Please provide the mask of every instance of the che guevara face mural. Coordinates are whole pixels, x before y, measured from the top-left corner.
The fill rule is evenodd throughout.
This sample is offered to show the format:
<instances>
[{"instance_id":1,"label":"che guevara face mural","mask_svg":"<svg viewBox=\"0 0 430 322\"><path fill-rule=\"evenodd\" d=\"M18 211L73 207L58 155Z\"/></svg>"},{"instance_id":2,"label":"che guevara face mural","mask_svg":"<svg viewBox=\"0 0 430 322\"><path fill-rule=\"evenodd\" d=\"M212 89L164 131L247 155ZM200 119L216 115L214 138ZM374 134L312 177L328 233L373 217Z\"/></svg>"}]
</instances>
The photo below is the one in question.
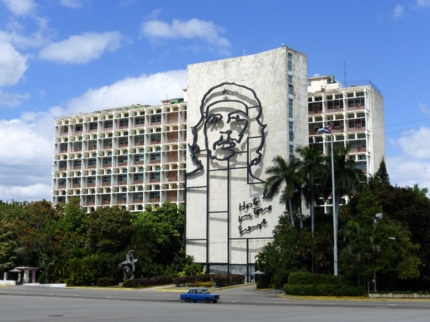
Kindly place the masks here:
<instances>
[{"instance_id":1,"label":"che guevara face mural","mask_svg":"<svg viewBox=\"0 0 430 322\"><path fill-rule=\"evenodd\" d=\"M261 122L262 114L262 109L261 104L255 92L246 86L225 82L213 87L203 96L200 107L200 119L196 125L191 128L193 141L189 146L190 155L195 169L186 174L189 176L201 171L204 167L199 157L201 150L198 139L199 135L203 135L204 139L204 147L210 160L215 160L221 162L229 160L233 160L238 153L246 153L250 156L247 160L248 177L252 177L261 183L261 180L255 177L253 173L252 168L260 163L262 158L262 151L265 141L265 134L264 130L266 125ZM250 145L250 139L254 141Z\"/></svg>"}]
</instances>

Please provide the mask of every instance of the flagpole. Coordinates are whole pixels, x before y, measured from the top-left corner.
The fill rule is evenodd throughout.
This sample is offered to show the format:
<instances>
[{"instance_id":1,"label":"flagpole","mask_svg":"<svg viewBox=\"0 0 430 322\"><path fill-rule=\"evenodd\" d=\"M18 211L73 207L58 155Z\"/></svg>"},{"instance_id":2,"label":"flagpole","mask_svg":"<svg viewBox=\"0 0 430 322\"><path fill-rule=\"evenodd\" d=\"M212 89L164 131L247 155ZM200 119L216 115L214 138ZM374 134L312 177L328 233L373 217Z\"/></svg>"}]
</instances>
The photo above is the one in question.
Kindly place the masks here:
<instances>
[{"instance_id":1,"label":"flagpole","mask_svg":"<svg viewBox=\"0 0 430 322\"><path fill-rule=\"evenodd\" d=\"M338 225L336 209L335 186L334 165L333 139L333 136L332 129L330 129L331 139L331 157L332 179L332 193L333 215L333 230L334 246L333 250L334 254L334 275L337 276L338 274L338 253L337 246L338 238L337 234L338 230Z\"/></svg>"}]
</instances>

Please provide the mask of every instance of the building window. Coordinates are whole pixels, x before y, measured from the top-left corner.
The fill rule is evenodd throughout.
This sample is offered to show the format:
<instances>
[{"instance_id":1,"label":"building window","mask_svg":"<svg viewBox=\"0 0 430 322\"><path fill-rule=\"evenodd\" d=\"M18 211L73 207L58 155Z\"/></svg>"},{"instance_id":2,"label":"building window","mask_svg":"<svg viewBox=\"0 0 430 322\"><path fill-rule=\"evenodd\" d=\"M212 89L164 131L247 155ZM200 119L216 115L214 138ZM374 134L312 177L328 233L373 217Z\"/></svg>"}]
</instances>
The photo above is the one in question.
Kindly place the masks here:
<instances>
[{"instance_id":1,"label":"building window","mask_svg":"<svg viewBox=\"0 0 430 322\"><path fill-rule=\"evenodd\" d=\"M76 133L77 132L81 132L82 130L82 125L76 125L75 128Z\"/></svg>"},{"instance_id":2,"label":"building window","mask_svg":"<svg viewBox=\"0 0 430 322\"><path fill-rule=\"evenodd\" d=\"M145 117L139 117L135 119L135 125L143 124L145 123L144 118Z\"/></svg>"},{"instance_id":3,"label":"building window","mask_svg":"<svg viewBox=\"0 0 430 322\"><path fill-rule=\"evenodd\" d=\"M150 179L160 179L160 173L158 172L153 172L155 173L150 173Z\"/></svg>"},{"instance_id":4,"label":"building window","mask_svg":"<svg viewBox=\"0 0 430 322\"><path fill-rule=\"evenodd\" d=\"M291 157L294 153L294 147L291 143L289 146L289 153Z\"/></svg>"},{"instance_id":5,"label":"building window","mask_svg":"<svg viewBox=\"0 0 430 322\"><path fill-rule=\"evenodd\" d=\"M293 86L292 85L288 85L288 93L292 95L293 95Z\"/></svg>"},{"instance_id":6,"label":"building window","mask_svg":"<svg viewBox=\"0 0 430 322\"><path fill-rule=\"evenodd\" d=\"M288 55L288 71L292 72L292 53L289 52Z\"/></svg>"},{"instance_id":7,"label":"building window","mask_svg":"<svg viewBox=\"0 0 430 322\"><path fill-rule=\"evenodd\" d=\"M158 191L153 191L155 192L150 192L150 197L151 199L156 198L160 198L160 192Z\"/></svg>"},{"instance_id":8,"label":"building window","mask_svg":"<svg viewBox=\"0 0 430 322\"><path fill-rule=\"evenodd\" d=\"M119 122L119 126L122 127L128 127L129 121L128 119L121 119Z\"/></svg>"},{"instance_id":9,"label":"building window","mask_svg":"<svg viewBox=\"0 0 430 322\"><path fill-rule=\"evenodd\" d=\"M291 84L292 84L293 80L293 76L292 75L288 75L288 83Z\"/></svg>"},{"instance_id":10,"label":"building window","mask_svg":"<svg viewBox=\"0 0 430 322\"><path fill-rule=\"evenodd\" d=\"M155 133L157 134L152 134L151 137L151 142L156 142L161 140L161 134Z\"/></svg>"},{"instance_id":11,"label":"building window","mask_svg":"<svg viewBox=\"0 0 430 322\"><path fill-rule=\"evenodd\" d=\"M103 183L110 183L111 181L111 176L104 176L103 179Z\"/></svg>"},{"instance_id":12,"label":"building window","mask_svg":"<svg viewBox=\"0 0 430 322\"><path fill-rule=\"evenodd\" d=\"M156 115L152 115L151 118L151 122L152 122L155 123L153 122L157 123L161 122L161 114L154 114Z\"/></svg>"},{"instance_id":13,"label":"building window","mask_svg":"<svg viewBox=\"0 0 430 322\"><path fill-rule=\"evenodd\" d=\"M150 155L150 159L151 161L160 160L161 158L161 153L151 153Z\"/></svg>"},{"instance_id":14,"label":"building window","mask_svg":"<svg viewBox=\"0 0 430 322\"><path fill-rule=\"evenodd\" d=\"M61 143L60 146L60 150L63 151L67 151L67 143Z\"/></svg>"},{"instance_id":15,"label":"building window","mask_svg":"<svg viewBox=\"0 0 430 322\"><path fill-rule=\"evenodd\" d=\"M89 126L90 130L97 130L97 122L91 122Z\"/></svg>"},{"instance_id":16,"label":"building window","mask_svg":"<svg viewBox=\"0 0 430 322\"><path fill-rule=\"evenodd\" d=\"M291 98L289 98L289 106L288 104L289 110L289 118L293 118L293 99Z\"/></svg>"},{"instance_id":17,"label":"building window","mask_svg":"<svg viewBox=\"0 0 430 322\"><path fill-rule=\"evenodd\" d=\"M113 122L111 121L106 121L104 122L104 126L105 130L107 128L112 128L113 124Z\"/></svg>"}]
</instances>

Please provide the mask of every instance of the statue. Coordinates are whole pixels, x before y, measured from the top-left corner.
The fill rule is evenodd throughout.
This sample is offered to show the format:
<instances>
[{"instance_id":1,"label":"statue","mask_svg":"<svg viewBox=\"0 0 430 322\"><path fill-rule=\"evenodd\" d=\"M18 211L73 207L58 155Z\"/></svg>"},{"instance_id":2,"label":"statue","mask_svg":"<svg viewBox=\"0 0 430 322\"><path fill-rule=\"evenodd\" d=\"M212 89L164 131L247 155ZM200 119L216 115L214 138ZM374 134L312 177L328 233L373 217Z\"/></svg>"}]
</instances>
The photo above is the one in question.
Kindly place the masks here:
<instances>
[{"instance_id":1,"label":"statue","mask_svg":"<svg viewBox=\"0 0 430 322\"><path fill-rule=\"evenodd\" d=\"M123 262L119 264L118 269L119 272L122 272L123 276L123 280L129 279L131 280L135 279L135 264L138 260L134 258L134 252L135 251L131 250L126 254L126 260Z\"/></svg>"}]
</instances>

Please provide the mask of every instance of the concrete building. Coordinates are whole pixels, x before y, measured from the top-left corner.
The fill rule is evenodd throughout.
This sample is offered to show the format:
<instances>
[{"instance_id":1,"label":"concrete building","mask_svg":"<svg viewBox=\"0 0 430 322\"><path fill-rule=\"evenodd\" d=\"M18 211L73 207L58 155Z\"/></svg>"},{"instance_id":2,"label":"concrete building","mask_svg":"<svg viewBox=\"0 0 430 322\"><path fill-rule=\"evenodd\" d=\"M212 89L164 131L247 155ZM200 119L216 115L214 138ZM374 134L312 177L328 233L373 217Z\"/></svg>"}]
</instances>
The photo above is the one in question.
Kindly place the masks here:
<instances>
[{"instance_id":1,"label":"concrete building","mask_svg":"<svg viewBox=\"0 0 430 322\"><path fill-rule=\"evenodd\" d=\"M329 153L330 149L330 135L317 134L317 130L332 123L333 142L335 150L349 145L351 149L349 155L356 163L357 167L369 175L374 174L378 169L381 161L385 156L384 109L383 98L379 90L370 81L356 82L344 87L331 76L309 77L308 83L309 145L322 149L324 154ZM330 212L330 210L320 208L319 211ZM343 204L347 202L344 197L342 201ZM326 209L326 205L320 204Z\"/></svg>"},{"instance_id":2,"label":"concrete building","mask_svg":"<svg viewBox=\"0 0 430 322\"><path fill-rule=\"evenodd\" d=\"M60 202L68 202L71 197L79 197L83 208L89 213L99 207L118 205L132 211L142 211L145 205L159 205L166 201L170 201L179 205L183 203L186 146L186 104L182 99L163 100L163 105L155 106L134 105L89 113L82 113L57 119L55 125L52 203L56 204Z\"/></svg>"},{"instance_id":3,"label":"concrete building","mask_svg":"<svg viewBox=\"0 0 430 322\"><path fill-rule=\"evenodd\" d=\"M267 242L272 240L272 232L278 221L278 216L284 212L284 205L280 205L277 199L269 202L264 196L265 168L271 165L274 157L278 155L288 159L298 145L306 145L308 140L307 107L307 56L285 46L277 49L253 55L198 64L188 65L188 111L187 125L189 130L187 139L190 157L187 161L186 192L186 253L194 257L196 262L205 264L210 273L227 272L245 274L248 278L253 275L255 256Z\"/></svg>"},{"instance_id":4,"label":"concrete building","mask_svg":"<svg viewBox=\"0 0 430 322\"><path fill-rule=\"evenodd\" d=\"M186 253L212 273L225 272L246 274L248 281L253 277L255 257L264 245L273 239L272 232L285 208L275 197L271 202L264 198L265 169L272 165L273 158L278 155L286 159L293 155L297 146L310 145L329 152L330 136L318 134L317 130L331 122L335 148L351 145L350 155L366 174L374 174L385 154L383 97L371 82L342 87L332 76L307 78L307 56L283 45L283 47L253 55L189 65L187 87L183 99L166 100L159 106L135 105L63 117L55 121L55 143L53 177L53 203L68 202L71 197L78 197L87 213L100 207L118 205L132 211L142 211L146 205L160 205L165 201L186 205ZM330 213L332 208L320 202L319 212Z\"/></svg>"}]
</instances>

